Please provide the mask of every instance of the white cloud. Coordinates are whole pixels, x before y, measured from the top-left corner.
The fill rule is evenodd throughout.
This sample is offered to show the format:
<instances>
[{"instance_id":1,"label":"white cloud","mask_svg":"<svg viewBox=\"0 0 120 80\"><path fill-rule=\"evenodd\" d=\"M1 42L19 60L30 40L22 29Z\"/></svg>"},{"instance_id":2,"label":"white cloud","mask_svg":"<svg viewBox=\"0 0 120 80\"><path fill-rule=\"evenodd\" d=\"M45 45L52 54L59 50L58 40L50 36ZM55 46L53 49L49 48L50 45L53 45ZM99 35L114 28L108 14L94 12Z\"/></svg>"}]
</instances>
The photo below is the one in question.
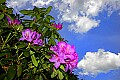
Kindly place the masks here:
<instances>
[{"instance_id":1,"label":"white cloud","mask_svg":"<svg viewBox=\"0 0 120 80\"><path fill-rule=\"evenodd\" d=\"M83 71L79 73L82 75L96 75L100 73L106 73L110 71L111 70L119 69L120 67L120 53L116 54L108 51L106 53L103 49L99 49L98 52L87 52L84 58L79 62L77 66L78 68L83 70Z\"/></svg>"},{"instance_id":2,"label":"white cloud","mask_svg":"<svg viewBox=\"0 0 120 80\"><path fill-rule=\"evenodd\" d=\"M26 5L26 3L30 0L6 0L8 8L9 7L11 7L15 9L19 9L19 8L27 6Z\"/></svg>"},{"instance_id":3,"label":"white cloud","mask_svg":"<svg viewBox=\"0 0 120 80\"><path fill-rule=\"evenodd\" d=\"M100 21L97 21L84 16L83 17L79 17L78 21L73 25L73 24L69 26L69 30L71 30L75 32L76 33L84 33L89 31L89 30L98 26Z\"/></svg>"},{"instance_id":4,"label":"white cloud","mask_svg":"<svg viewBox=\"0 0 120 80\"><path fill-rule=\"evenodd\" d=\"M93 28L99 27L98 26L100 22L99 21L101 20L95 20L94 18L99 15L99 13L103 11L104 10L108 11L108 15L112 14L112 12L113 12L120 9L120 1L116 0L69 0L66 2L65 0L61 0L61 1L54 3L55 8L58 10L59 10L59 19L64 22L65 21L73 24L68 25L70 26L69 29L70 30L75 32L76 33L85 33L92 29ZM85 24L85 21L89 21L87 22ZM84 20L81 20L82 19ZM90 23L91 22L93 23Z\"/></svg>"},{"instance_id":5,"label":"white cloud","mask_svg":"<svg viewBox=\"0 0 120 80\"><path fill-rule=\"evenodd\" d=\"M59 15L58 13L58 18L59 18L61 22L67 22L71 24L68 26L76 26L74 27L69 27L69 30L71 30L75 32L76 33L85 33L92 29L93 28L94 28L98 27L99 23L99 20L96 20L95 17L99 15L99 13L103 11L104 10L108 11L108 15L110 16L114 11L120 10L120 0L7 0L8 6L11 7L16 8L14 9L19 10L19 8L24 7L24 8L26 7L28 8L28 2L31 3L31 6L29 6L29 7L34 6L41 7L52 5L54 6L57 11L58 9ZM85 20L89 21L87 25L87 23L85 24L79 22L84 22L82 21ZM89 25L91 26L85 26L90 24L89 23L89 22L93 22ZM84 19L83 20L79 19L80 18Z\"/></svg>"},{"instance_id":6,"label":"white cloud","mask_svg":"<svg viewBox=\"0 0 120 80\"><path fill-rule=\"evenodd\" d=\"M46 5L48 5L52 2L54 2L54 0L36 0L38 1L32 0L32 4L33 6L42 7Z\"/></svg>"}]
</instances>

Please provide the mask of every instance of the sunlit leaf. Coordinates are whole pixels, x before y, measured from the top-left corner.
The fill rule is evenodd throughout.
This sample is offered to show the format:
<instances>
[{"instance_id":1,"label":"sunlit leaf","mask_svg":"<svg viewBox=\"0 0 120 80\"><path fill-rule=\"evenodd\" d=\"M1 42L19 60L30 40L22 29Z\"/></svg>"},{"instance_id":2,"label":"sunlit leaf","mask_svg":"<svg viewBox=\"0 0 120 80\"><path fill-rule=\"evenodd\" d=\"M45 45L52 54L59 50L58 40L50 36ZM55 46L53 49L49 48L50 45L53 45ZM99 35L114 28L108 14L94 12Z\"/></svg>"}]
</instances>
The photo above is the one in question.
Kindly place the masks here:
<instances>
[{"instance_id":1,"label":"sunlit leaf","mask_svg":"<svg viewBox=\"0 0 120 80\"><path fill-rule=\"evenodd\" d=\"M34 12L31 10L22 10L19 12L25 15L32 13Z\"/></svg>"},{"instance_id":2,"label":"sunlit leaf","mask_svg":"<svg viewBox=\"0 0 120 80\"><path fill-rule=\"evenodd\" d=\"M63 65L60 65L60 67L64 72L65 69Z\"/></svg>"},{"instance_id":3,"label":"sunlit leaf","mask_svg":"<svg viewBox=\"0 0 120 80\"><path fill-rule=\"evenodd\" d=\"M30 50L30 53L33 64L37 67L38 66L38 62L37 62L33 51Z\"/></svg>"},{"instance_id":4,"label":"sunlit leaf","mask_svg":"<svg viewBox=\"0 0 120 80\"><path fill-rule=\"evenodd\" d=\"M52 74L51 73L51 78L53 78L57 76L57 72L55 68Z\"/></svg>"},{"instance_id":5,"label":"sunlit leaf","mask_svg":"<svg viewBox=\"0 0 120 80\"><path fill-rule=\"evenodd\" d=\"M0 14L0 20L3 19L4 15L5 14Z\"/></svg>"},{"instance_id":6,"label":"sunlit leaf","mask_svg":"<svg viewBox=\"0 0 120 80\"><path fill-rule=\"evenodd\" d=\"M52 8L52 6L49 6L46 11L47 14L50 13L50 12Z\"/></svg>"},{"instance_id":7,"label":"sunlit leaf","mask_svg":"<svg viewBox=\"0 0 120 80\"><path fill-rule=\"evenodd\" d=\"M62 73L62 71L61 73L58 69L57 72L58 70L58 76L60 80L62 80L64 77Z\"/></svg>"},{"instance_id":8,"label":"sunlit leaf","mask_svg":"<svg viewBox=\"0 0 120 80\"><path fill-rule=\"evenodd\" d=\"M54 20L54 17L50 16L52 15L47 15L47 18L51 19L49 20Z\"/></svg>"}]
</instances>

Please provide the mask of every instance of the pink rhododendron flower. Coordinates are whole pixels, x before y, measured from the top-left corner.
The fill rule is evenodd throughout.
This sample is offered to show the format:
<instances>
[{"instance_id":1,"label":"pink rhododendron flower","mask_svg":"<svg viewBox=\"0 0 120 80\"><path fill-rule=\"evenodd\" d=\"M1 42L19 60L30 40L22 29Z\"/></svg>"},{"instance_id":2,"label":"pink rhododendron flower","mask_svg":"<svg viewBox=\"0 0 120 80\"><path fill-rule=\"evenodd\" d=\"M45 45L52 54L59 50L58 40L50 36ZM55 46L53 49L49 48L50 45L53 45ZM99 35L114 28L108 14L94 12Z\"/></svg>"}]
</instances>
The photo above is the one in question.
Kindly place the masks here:
<instances>
[{"instance_id":1,"label":"pink rhododendron flower","mask_svg":"<svg viewBox=\"0 0 120 80\"><path fill-rule=\"evenodd\" d=\"M17 19L11 20L7 15L8 24L11 25L19 25L21 22Z\"/></svg>"},{"instance_id":2,"label":"pink rhododendron flower","mask_svg":"<svg viewBox=\"0 0 120 80\"><path fill-rule=\"evenodd\" d=\"M22 31L22 38L18 39L21 40L25 40L32 43L36 45L40 45L40 47L43 43L42 39L40 39L41 35L42 34L40 34L35 31L33 33L33 31L29 29L25 29L27 30Z\"/></svg>"},{"instance_id":3,"label":"pink rhododendron flower","mask_svg":"<svg viewBox=\"0 0 120 80\"><path fill-rule=\"evenodd\" d=\"M54 24L51 25L54 26L57 30L61 30L62 28L62 24L58 23L59 24L54 23Z\"/></svg>"},{"instance_id":4,"label":"pink rhododendron flower","mask_svg":"<svg viewBox=\"0 0 120 80\"><path fill-rule=\"evenodd\" d=\"M42 45L43 41L42 43L42 39L40 39L41 35L42 34L40 34L35 31L32 33L34 34L32 38L33 38L33 43L37 45Z\"/></svg>"},{"instance_id":5,"label":"pink rhododendron flower","mask_svg":"<svg viewBox=\"0 0 120 80\"><path fill-rule=\"evenodd\" d=\"M33 40L32 36L33 34L32 30L28 29L27 29L23 31L22 30L22 35L23 37L18 40L25 40L30 42Z\"/></svg>"},{"instance_id":6,"label":"pink rhododendron flower","mask_svg":"<svg viewBox=\"0 0 120 80\"><path fill-rule=\"evenodd\" d=\"M51 46L50 50L51 50L56 54L53 54L51 59L48 60L51 62L55 62L54 65L56 69L61 65L59 64L65 64L66 66L65 71L70 70L71 73L73 69L77 67L78 60L78 56L76 52L75 51L75 47L70 45L65 42L59 42L57 45L53 46Z\"/></svg>"},{"instance_id":7,"label":"pink rhododendron flower","mask_svg":"<svg viewBox=\"0 0 120 80\"><path fill-rule=\"evenodd\" d=\"M60 63L65 63L64 58L64 54L54 54L51 59L48 60L51 62L55 62L54 65L56 69L60 66Z\"/></svg>"}]
</instances>

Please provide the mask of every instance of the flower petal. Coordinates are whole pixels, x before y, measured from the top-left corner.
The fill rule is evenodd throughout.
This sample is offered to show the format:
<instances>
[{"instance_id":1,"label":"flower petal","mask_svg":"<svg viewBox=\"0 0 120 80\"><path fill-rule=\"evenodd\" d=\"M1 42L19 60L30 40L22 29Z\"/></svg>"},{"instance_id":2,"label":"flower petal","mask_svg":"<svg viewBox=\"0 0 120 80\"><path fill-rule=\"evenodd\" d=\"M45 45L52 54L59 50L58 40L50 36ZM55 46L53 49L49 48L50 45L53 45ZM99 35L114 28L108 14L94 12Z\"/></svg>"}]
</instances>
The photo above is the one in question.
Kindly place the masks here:
<instances>
[{"instance_id":1,"label":"flower petal","mask_svg":"<svg viewBox=\"0 0 120 80\"><path fill-rule=\"evenodd\" d=\"M55 62L54 65L56 69L60 66L60 62Z\"/></svg>"}]
</instances>

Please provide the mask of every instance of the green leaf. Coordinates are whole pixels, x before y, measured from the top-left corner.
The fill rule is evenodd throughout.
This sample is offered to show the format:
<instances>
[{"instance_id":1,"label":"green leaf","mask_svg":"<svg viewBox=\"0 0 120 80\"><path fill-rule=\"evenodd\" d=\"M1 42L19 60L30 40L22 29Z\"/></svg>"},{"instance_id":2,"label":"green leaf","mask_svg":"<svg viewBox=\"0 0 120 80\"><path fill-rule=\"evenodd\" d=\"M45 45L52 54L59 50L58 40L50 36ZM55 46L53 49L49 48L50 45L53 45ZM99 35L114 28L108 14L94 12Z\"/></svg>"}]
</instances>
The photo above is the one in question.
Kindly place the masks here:
<instances>
[{"instance_id":1,"label":"green leaf","mask_svg":"<svg viewBox=\"0 0 120 80\"><path fill-rule=\"evenodd\" d=\"M18 48L23 48L27 46L27 45L23 43L19 45L18 44Z\"/></svg>"},{"instance_id":2,"label":"green leaf","mask_svg":"<svg viewBox=\"0 0 120 80\"><path fill-rule=\"evenodd\" d=\"M48 80L46 75L42 73L42 75L44 78L44 80Z\"/></svg>"},{"instance_id":3,"label":"green leaf","mask_svg":"<svg viewBox=\"0 0 120 80\"><path fill-rule=\"evenodd\" d=\"M6 0L0 0L0 4L6 2Z\"/></svg>"},{"instance_id":4,"label":"green leaf","mask_svg":"<svg viewBox=\"0 0 120 80\"><path fill-rule=\"evenodd\" d=\"M6 76L4 79L4 80L8 80Z\"/></svg>"},{"instance_id":5,"label":"green leaf","mask_svg":"<svg viewBox=\"0 0 120 80\"><path fill-rule=\"evenodd\" d=\"M22 73L22 65L21 64L17 66L18 71L17 72L18 78Z\"/></svg>"},{"instance_id":6,"label":"green leaf","mask_svg":"<svg viewBox=\"0 0 120 80\"><path fill-rule=\"evenodd\" d=\"M49 55L45 55L46 58L49 59L52 57Z\"/></svg>"},{"instance_id":7,"label":"green leaf","mask_svg":"<svg viewBox=\"0 0 120 80\"><path fill-rule=\"evenodd\" d=\"M30 25L31 28L35 22L33 20Z\"/></svg>"},{"instance_id":8,"label":"green leaf","mask_svg":"<svg viewBox=\"0 0 120 80\"><path fill-rule=\"evenodd\" d=\"M7 13L12 14L13 12L13 8L9 8L8 10L7 8Z\"/></svg>"},{"instance_id":9,"label":"green leaf","mask_svg":"<svg viewBox=\"0 0 120 80\"><path fill-rule=\"evenodd\" d=\"M0 20L3 19L4 15L5 14L0 14Z\"/></svg>"},{"instance_id":10,"label":"green leaf","mask_svg":"<svg viewBox=\"0 0 120 80\"><path fill-rule=\"evenodd\" d=\"M7 52L2 52L0 53L0 57L2 57L6 55L10 55L12 53L10 52L9 52L5 51Z\"/></svg>"},{"instance_id":11,"label":"green leaf","mask_svg":"<svg viewBox=\"0 0 120 80\"><path fill-rule=\"evenodd\" d=\"M47 42L51 45L55 45L56 43L54 39L53 38L49 38L51 39Z\"/></svg>"},{"instance_id":12,"label":"green leaf","mask_svg":"<svg viewBox=\"0 0 120 80\"><path fill-rule=\"evenodd\" d=\"M38 65L38 61L37 63L34 53L36 53L30 50L30 53L33 64L37 67Z\"/></svg>"},{"instance_id":13,"label":"green leaf","mask_svg":"<svg viewBox=\"0 0 120 80\"><path fill-rule=\"evenodd\" d=\"M23 53L25 57L29 57L30 56L29 51L25 50L27 51L24 51Z\"/></svg>"},{"instance_id":14,"label":"green leaf","mask_svg":"<svg viewBox=\"0 0 120 80\"><path fill-rule=\"evenodd\" d=\"M57 76L57 72L55 68L52 74L51 73L51 78L55 78L53 77Z\"/></svg>"},{"instance_id":15,"label":"green leaf","mask_svg":"<svg viewBox=\"0 0 120 80\"><path fill-rule=\"evenodd\" d=\"M51 20L55 20L54 17L50 16L52 15L47 15L47 19L48 18Z\"/></svg>"},{"instance_id":16,"label":"green leaf","mask_svg":"<svg viewBox=\"0 0 120 80\"><path fill-rule=\"evenodd\" d=\"M46 34L44 33L48 32L48 28L46 28L43 30L43 34Z\"/></svg>"},{"instance_id":17,"label":"green leaf","mask_svg":"<svg viewBox=\"0 0 120 80\"><path fill-rule=\"evenodd\" d=\"M50 23L50 19L46 17L45 20L47 23Z\"/></svg>"},{"instance_id":18,"label":"green leaf","mask_svg":"<svg viewBox=\"0 0 120 80\"><path fill-rule=\"evenodd\" d=\"M49 6L46 11L47 14L50 13L50 12L52 8L52 6Z\"/></svg>"},{"instance_id":19,"label":"green leaf","mask_svg":"<svg viewBox=\"0 0 120 80\"><path fill-rule=\"evenodd\" d=\"M21 30L22 32L23 26L21 25L17 25L13 27L20 32Z\"/></svg>"},{"instance_id":20,"label":"green leaf","mask_svg":"<svg viewBox=\"0 0 120 80\"><path fill-rule=\"evenodd\" d=\"M14 76L15 76L16 72L13 66L11 66L8 71L7 74L7 80L13 80Z\"/></svg>"},{"instance_id":21,"label":"green leaf","mask_svg":"<svg viewBox=\"0 0 120 80\"><path fill-rule=\"evenodd\" d=\"M64 72L65 70L65 69L63 65L60 65L60 67Z\"/></svg>"},{"instance_id":22,"label":"green leaf","mask_svg":"<svg viewBox=\"0 0 120 80\"><path fill-rule=\"evenodd\" d=\"M8 54L6 53L0 53L0 57L2 57Z\"/></svg>"},{"instance_id":23,"label":"green leaf","mask_svg":"<svg viewBox=\"0 0 120 80\"><path fill-rule=\"evenodd\" d=\"M48 23L44 23L44 26L49 27Z\"/></svg>"},{"instance_id":24,"label":"green leaf","mask_svg":"<svg viewBox=\"0 0 120 80\"><path fill-rule=\"evenodd\" d=\"M34 75L36 72L37 68L34 68L33 71Z\"/></svg>"},{"instance_id":25,"label":"green leaf","mask_svg":"<svg viewBox=\"0 0 120 80\"><path fill-rule=\"evenodd\" d=\"M39 77L39 80L43 80L43 78L41 74Z\"/></svg>"},{"instance_id":26,"label":"green leaf","mask_svg":"<svg viewBox=\"0 0 120 80\"><path fill-rule=\"evenodd\" d=\"M62 73L62 71L61 73L58 69L57 72L58 70L58 76L60 80L62 80L64 77Z\"/></svg>"},{"instance_id":27,"label":"green leaf","mask_svg":"<svg viewBox=\"0 0 120 80\"><path fill-rule=\"evenodd\" d=\"M25 15L27 15L34 12L31 10L22 10L19 12Z\"/></svg>"}]
</instances>

